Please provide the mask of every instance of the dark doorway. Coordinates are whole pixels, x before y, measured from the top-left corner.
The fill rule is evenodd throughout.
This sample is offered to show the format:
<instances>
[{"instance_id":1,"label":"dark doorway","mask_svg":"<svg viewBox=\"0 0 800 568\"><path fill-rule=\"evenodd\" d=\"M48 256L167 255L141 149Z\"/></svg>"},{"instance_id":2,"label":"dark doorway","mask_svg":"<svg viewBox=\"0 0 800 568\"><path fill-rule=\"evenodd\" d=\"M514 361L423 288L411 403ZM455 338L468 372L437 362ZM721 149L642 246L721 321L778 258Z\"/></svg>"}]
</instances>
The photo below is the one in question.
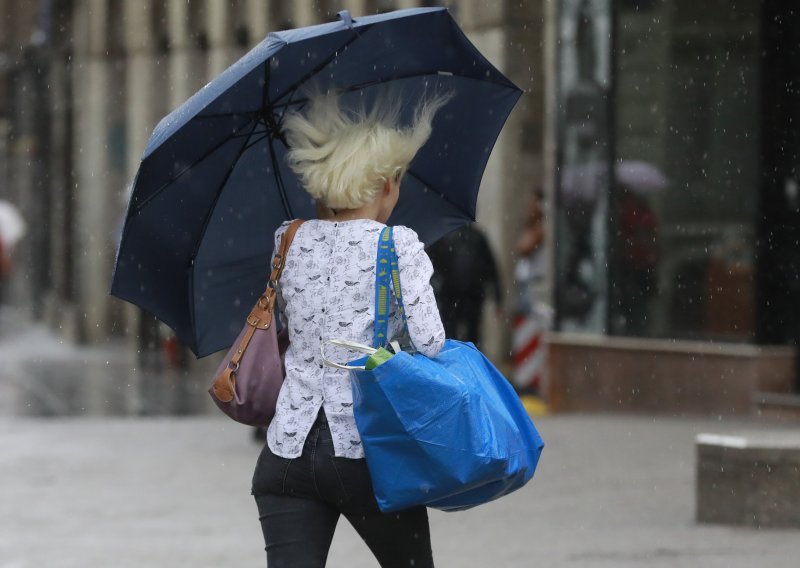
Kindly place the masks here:
<instances>
[{"instance_id":1,"label":"dark doorway","mask_svg":"<svg viewBox=\"0 0 800 568\"><path fill-rule=\"evenodd\" d=\"M757 342L764 344L797 344L800 337L800 9L793 3L776 0L764 0L763 33L762 101L763 115L761 184L758 226L757 269Z\"/></svg>"},{"instance_id":2,"label":"dark doorway","mask_svg":"<svg viewBox=\"0 0 800 568\"><path fill-rule=\"evenodd\" d=\"M763 110L761 199L757 253L757 303L758 307L757 340L764 344L793 344L797 353L795 363L795 391L800 391L800 10L795 5L777 0L765 0L763 19L763 79L762 84Z\"/></svg>"}]
</instances>

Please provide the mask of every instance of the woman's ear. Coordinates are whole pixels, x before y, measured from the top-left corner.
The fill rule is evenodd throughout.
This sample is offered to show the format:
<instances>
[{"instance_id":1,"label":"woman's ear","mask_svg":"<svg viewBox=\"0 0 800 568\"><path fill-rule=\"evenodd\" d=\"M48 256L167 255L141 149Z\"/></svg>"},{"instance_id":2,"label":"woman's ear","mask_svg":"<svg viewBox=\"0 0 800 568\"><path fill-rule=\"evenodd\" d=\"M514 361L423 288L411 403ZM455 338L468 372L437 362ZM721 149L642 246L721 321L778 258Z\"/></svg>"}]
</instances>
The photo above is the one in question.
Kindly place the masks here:
<instances>
[{"instance_id":1,"label":"woman's ear","mask_svg":"<svg viewBox=\"0 0 800 568\"><path fill-rule=\"evenodd\" d=\"M383 193L388 196L391 192L392 188L392 181L388 179L384 181L383 186Z\"/></svg>"}]
</instances>

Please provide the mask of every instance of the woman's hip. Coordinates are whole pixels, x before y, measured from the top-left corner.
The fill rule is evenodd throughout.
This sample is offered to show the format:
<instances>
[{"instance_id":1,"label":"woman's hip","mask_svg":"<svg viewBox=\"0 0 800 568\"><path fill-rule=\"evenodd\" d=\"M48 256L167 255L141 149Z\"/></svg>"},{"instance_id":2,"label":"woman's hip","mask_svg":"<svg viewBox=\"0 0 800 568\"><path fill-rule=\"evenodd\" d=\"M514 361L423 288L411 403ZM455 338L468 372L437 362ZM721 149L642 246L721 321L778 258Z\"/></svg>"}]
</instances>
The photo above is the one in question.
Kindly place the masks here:
<instances>
[{"instance_id":1,"label":"woman's hip","mask_svg":"<svg viewBox=\"0 0 800 568\"><path fill-rule=\"evenodd\" d=\"M266 443L257 462L253 477L252 491L253 495L270 494L291 496L322 501L334 506L342 512L373 512L379 510L376 502L367 464L365 458L355 459L335 456L330 430L322 410L305 441L301 457L287 458L275 455Z\"/></svg>"}]
</instances>

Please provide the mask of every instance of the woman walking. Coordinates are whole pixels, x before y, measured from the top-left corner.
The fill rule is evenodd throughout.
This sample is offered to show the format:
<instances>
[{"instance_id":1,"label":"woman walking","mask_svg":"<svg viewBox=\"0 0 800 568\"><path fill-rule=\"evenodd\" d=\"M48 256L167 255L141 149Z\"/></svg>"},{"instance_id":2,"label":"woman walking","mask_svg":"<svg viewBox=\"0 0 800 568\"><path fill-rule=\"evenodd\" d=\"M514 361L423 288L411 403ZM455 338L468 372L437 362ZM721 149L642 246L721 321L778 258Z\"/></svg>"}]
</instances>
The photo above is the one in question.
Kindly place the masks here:
<instances>
[{"instance_id":1,"label":"woman walking","mask_svg":"<svg viewBox=\"0 0 800 568\"><path fill-rule=\"evenodd\" d=\"M307 568L324 567L338 518L345 515L383 567L433 567L427 511L422 506L396 513L382 514L375 500L354 415L349 372L323 365L320 347L326 339L345 339L372 345L375 313L375 262L379 236L397 202L403 174L418 150L429 137L433 115L446 101L445 97L428 98L419 104L410 125L400 125L400 104L381 98L368 109L344 110L338 95L316 95L301 110L286 116L283 127L290 145L289 162L312 198L330 214L326 219L308 220L300 227L289 250L280 284L279 304L291 339L285 359L286 377L253 478L253 494L257 503L270 568ZM397 225L394 236L407 318L407 338L415 349L429 357L435 356L444 344L445 335L430 282L433 267L415 232ZM404 336L406 327L395 303L389 322L390 339ZM327 355L333 360L349 360L353 354L332 347ZM287 222L275 233L276 247L287 226Z\"/></svg>"}]
</instances>

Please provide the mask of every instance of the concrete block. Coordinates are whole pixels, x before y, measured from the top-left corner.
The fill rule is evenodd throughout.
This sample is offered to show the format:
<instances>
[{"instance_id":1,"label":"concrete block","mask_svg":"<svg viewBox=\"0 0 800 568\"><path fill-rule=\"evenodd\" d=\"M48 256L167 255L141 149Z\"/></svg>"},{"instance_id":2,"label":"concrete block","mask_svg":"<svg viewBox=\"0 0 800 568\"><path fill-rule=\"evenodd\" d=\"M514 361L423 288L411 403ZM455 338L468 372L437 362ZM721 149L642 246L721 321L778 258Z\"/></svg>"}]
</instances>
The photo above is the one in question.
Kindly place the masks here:
<instances>
[{"instance_id":1,"label":"concrete block","mask_svg":"<svg viewBox=\"0 0 800 568\"><path fill-rule=\"evenodd\" d=\"M696 513L698 522L749 526L761 528L778 527L800 527L800 431L776 431L733 436L727 435L701 434L696 437L697 458Z\"/></svg>"}]
</instances>

